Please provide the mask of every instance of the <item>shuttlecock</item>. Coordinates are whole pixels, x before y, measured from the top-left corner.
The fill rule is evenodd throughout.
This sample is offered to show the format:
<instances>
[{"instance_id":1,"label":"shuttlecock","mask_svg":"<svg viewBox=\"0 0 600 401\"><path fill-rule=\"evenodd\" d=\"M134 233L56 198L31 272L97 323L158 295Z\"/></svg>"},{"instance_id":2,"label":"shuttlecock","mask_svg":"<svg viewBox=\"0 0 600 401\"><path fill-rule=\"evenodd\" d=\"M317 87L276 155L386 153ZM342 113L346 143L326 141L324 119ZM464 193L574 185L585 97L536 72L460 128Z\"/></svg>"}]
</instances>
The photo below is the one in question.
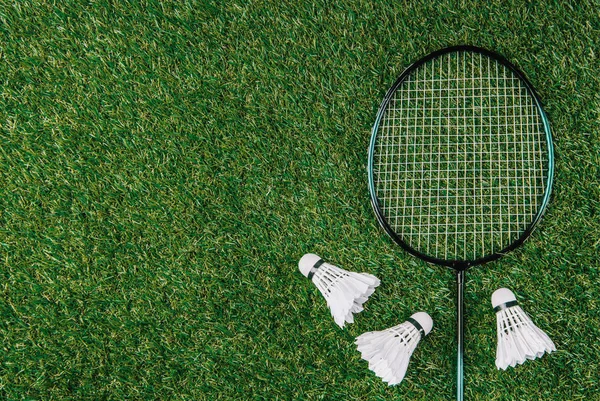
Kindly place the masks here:
<instances>
[{"instance_id":1,"label":"shuttlecock","mask_svg":"<svg viewBox=\"0 0 600 401\"><path fill-rule=\"evenodd\" d=\"M523 363L528 359L532 360L541 357L545 352L550 353L557 349L548 335L538 328L529 317L517 303L516 298L513 292L506 288L500 288L493 293L491 300L497 319L497 337L498 343L496 357L496 365L498 369L506 370L508 366L514 367L519 364Z\"/></svg>"},{"instance_id":2,"label":"shuttlecock","mask_svg":"<svg viewBox=\"0 0 600 401\"><path fill-rule=\"evenodd\" d=\"M426 312L419 312L412 315L406 322L383 331L368 332L361 335L356 339L357 348L361 353L361 357L370 363L368 368L390 386L400 383L403 379L407 370L410 358L421 339L431 331L433 324L431 317Z\"/></svg>"},{"instance_id":3,"label":"shuttlecock","mask_svg":"<svg viewBox=\"0 0 600 401\"><path fill-rule=\"evenodd\" d=\"M299 269L303 275L312 280L326 300L327 304L336 323L343 328L346 322L353 323L353 313L360 313L363 309L363 305L373 293L375 289L380 283L379 279L371 274L350 272L323 261L320 257L314 254L306 254L299 260Z\"/></svg>"}]
</instances>

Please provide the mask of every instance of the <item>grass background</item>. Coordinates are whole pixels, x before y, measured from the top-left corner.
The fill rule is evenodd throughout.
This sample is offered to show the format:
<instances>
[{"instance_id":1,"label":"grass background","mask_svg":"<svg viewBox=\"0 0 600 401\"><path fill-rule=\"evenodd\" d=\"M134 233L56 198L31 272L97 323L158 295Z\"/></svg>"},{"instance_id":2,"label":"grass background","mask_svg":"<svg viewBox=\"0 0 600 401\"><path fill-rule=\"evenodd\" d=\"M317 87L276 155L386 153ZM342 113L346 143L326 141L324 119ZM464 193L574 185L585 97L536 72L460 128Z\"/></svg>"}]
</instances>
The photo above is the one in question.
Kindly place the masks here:
<instances>
[{"instance_id":1,"label":"grass background","mask_svg":"<svg viewBox=\"0 0 600 401\"><path fill-rule=\"evenodd\" d=\"M467 276L466 398L470 400L599 400L600 314L598 309L600 253L600 4L596 1L385 2L273 1L155 1L131 2L102 0L95 2L0 2L0 398L10 400L301 400L452 399L454 392L454 276L443 268L424 264L395 247L377 225L369 204L365 161L370 128L383 93L410 62L438 48L461 43L483 46L502 53L522 69L540 92L552 125L556 152L555 191L544 221L525 246L501 260L470 271ZM495 370L495 318L488 301L492 291L501 286L512 288L523 306L557 343L558 352L505 373ZM414 353L405 382L389 389L369 371L351 342L361 332L393 326L420 308L429 312L436 323L433 331ZM343 331L334 325L321 295L297 270L297 261L305 252L314 252L347 269L375 273L383 283L354 323Z\"/></svg>"}]
</instances>

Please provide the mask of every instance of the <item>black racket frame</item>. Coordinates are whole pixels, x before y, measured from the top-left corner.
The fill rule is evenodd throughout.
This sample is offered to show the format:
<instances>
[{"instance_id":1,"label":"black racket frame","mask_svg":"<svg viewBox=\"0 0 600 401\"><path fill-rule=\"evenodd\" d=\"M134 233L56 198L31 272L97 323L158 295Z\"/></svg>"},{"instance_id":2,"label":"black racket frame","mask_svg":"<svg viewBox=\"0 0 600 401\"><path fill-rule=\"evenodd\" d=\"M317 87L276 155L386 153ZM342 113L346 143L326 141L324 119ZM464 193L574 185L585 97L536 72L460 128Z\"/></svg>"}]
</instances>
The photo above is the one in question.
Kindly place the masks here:
<instances>
[{"instance_id":1,"label":"black racket frame","mask_svg":"<svg viewBox=\"0 0 600 401\"><path fill-rule=\"evenodd\" d=\"M371 133L371 141L369 149L368 169L371 204L379 223L389 236L399 245L409 253L427 262L452 268L457 271L465 270L471 267L495 260L518 247L530 236L546 209L549 199L553 181L554 163L552 139L549 122L546 114L543 109L541 100L531 83L520 70L500 54L478 47L466 45L447 47L431 53L407 67L386 94L379 108L374 126ZM412 247L397 234L387 221L381 209L377 198L373 176L373 157L378 128L386 108L398 87L402 84L411 73L425 63L437 57L451 52L473 52L487 56L499 62L513 72L525 85L535 102L537 108L540 113L545 130L549 156L548 171L546 185L546 190L542 204L531 222L518 239L499 251L473 260L445 260L425 254Z\"/></svg>"}]
</instances>

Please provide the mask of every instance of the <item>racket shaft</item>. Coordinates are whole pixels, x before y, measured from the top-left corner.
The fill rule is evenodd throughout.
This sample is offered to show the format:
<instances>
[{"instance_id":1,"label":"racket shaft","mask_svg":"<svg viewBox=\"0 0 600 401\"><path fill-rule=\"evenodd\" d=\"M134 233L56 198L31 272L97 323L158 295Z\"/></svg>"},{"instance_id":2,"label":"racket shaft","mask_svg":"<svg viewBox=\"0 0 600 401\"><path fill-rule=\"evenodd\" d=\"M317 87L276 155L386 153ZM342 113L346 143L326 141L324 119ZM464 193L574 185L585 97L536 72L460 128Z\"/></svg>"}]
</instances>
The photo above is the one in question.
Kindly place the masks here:
<instances>
[{"instance_id":1,"label":"racket shaft","mask_svg":"<svg viewBox=\"0 0 600 401\"><path fill-rule=\"evenodd\" d=\"M457 398L458 401L463 401L464 395L464 372L463 367L464 345L464 276L465 274L463 270L457 272Z\"/></svg>"}]
</instances>

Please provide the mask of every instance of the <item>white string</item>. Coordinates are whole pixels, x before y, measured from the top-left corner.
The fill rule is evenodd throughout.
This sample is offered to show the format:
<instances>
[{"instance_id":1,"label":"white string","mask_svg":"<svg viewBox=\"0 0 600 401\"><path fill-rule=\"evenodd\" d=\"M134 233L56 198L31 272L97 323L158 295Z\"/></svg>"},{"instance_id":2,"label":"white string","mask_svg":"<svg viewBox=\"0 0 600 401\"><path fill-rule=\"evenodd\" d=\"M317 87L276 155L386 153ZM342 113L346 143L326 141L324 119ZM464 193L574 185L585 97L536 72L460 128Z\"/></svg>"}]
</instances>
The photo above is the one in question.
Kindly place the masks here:
<instances>
[{"instance_id":1,"label":"white string","mask_svg":"<svg viewBox=\"0 0 600 401\"><path fill-rule=\"evenodd\" d=\"M504 243L503 240L504 227L503 222L502 205L500 201L499 206L499 218L500 230L499 229L500 236L500 243ZM496 81L496 91L498 98L495 100L500 101L499 76L499 70L498 63L495 63ZM497 114L496 120L498 123L498 131L500 131L500 125L499 125L501 117L500 113L500 109L498 106L495 110ZM498 161L498 177L502 177L501 167L502 165L499 159ZM500 141L500 136L498 136L498 141ZM501 194L500 200L503 199Z\"/></svg>"},{"instance_id":2,"label":"white string","mask_svg":"<svg viewBox=\"0 0 600 401\"><path fill-rule=\"evenodd\" d=\"M475 124L470 125L474 131L473 138L473 149L477 149L480 148L479 143L477 140L477 136L475 133L476 129ZM477 181L477 174L473 174L473 187L474 191L478 188ZM473 243L477 243L477 228L475 225L473 228ZM471 85L471 99L475 100L475 85ZM475 61L471 65L471 77L475 76ZM475 121L476 118L475 107L474 105L472 108L472 120L470 121ZM477 165L477 160L476 156L482 152L474 151L474 165ZM475 258L478 255L472 254L474 255L470 255L471 259ZM481 135L479 135L480 141L481 139ZM473 193L473 197L477 194Z\"/></svg>"},{"instance_id":3,"label":"white string","mask_svg":"<svg viewBox=\"0 0 600 401\"><path fill-rule=\"evenodd\" d=\"M454 209L456 213L454 222L455 222L456 227L454 231L456 235L454 243L454 255L457 255L457 260L459 255L458 248L459 244L458 233L459 233L458 226L461 220L459 218L458 212L459 200L459 196L454 197L456 201ZM456 105L456 138L459 138L461 133L459 129L460 108L460 101L464 99L460 95L460 91L458 90L460 81L456 80L456 89L458 102L457 100ZM459 66L460 64L459 57L462 53L457 53L456 71L457 77L459 74ZM459 153L459 142L457 139L456 144L456 153ZM454 169L457 179L460 167ZM447 96L451 97L450 92ZM456 186L458 186L458 180L457 181Z\"/></svg>"},{"instance_id":4,"label":"white string","mask_svg":"<svg viewBox=\"0 0 600 401\"><path fill-rule=\"evenodd\" d=\"M420 180L420 184L419 189L420 187L419 196L420 199L419 204L419 225L423 224L422 220L424 215L431 214L429 213L423 213L423 194L424 180ZM423 90L425 90L426 85L424 84L428 81L427 74L427 67L429 63L423 64L423 78L424 86ZM422 112L422 119L421 126L425 125L425 117L427 113ZM421 171L424 171L424 167L423 162L424 157L420 158L421 166ZM417 246L419 248L421 248L421 236L418 237ZM429 225L429 222L426 224Z\"/></svg>"},{"instance_id":5,"label":"white string","mask_svg":"<svg viewBox=\"0 0 600 401\"><path fill-rule=\"evenodd\" d=\"M394 95L393 101L394 103L394 107L392 116L393 122L396 118L396 115L397 109L396 105L398 92L397 91ZM398 144L394 145L400 147L402 142L402 137L397 137L398 143ZM396 185L396 189L397 195L397 197L400 191L400 185ZM400 107L399 112L402 113L403 107L401 99L400 101ZM398 222L398 217L396 214L395 219L395 223L397 226ZM398 149L398 154L402 153L402 149ZM400 93L401 98L403 93L401 90ZM400 115L400 119L402 122L401 117L401 113ZM398 176L399 178L399 173Z\"/></svg>"},{"instance_id":6,"label":"white string","mask_svg":"<svg viewBox=\"0 0 600 401\"><path fill-rule=\"evenodd\" d=\"M411 231L414 231L414 205L411 205L410 209L411 213L410 221ZM412 188L411 194L414 194L415 190L415 184L414 180L411 180ZM417 152L413 150L413 164L416 164L416 158ZM416 77L415 81L415 85L416 87L416 82L418 82L418 77L420 69L418 70L417 70L415 75ZM415 134L412 139L413 139L414 146L415 148L417 143L416 141L417 139ZM408 95L409 97L409 105L411 105L411 102L410 91ZM413 126L407 126L409 127L408 131L412 134L412 130L409 128L413 128ZM416 108L413 108L412 111L416 111ZM411 199L412 201L412 196Z\"/></svg>"},{"instance_id":7,"label":"white string","mask_svg":"<svg viewBox=\"0 0 600 401\"><path fill-rule=\"evenodd\" d=\"M441 152L441 141L438 141L438 146L437 155L438 153L437 162L437 171L441 173L441 158L440 156ZM437 181L437 189L436 196L439 200L440 196L440 182L442 178L441 176ZM439 230L435 230L435 245L439 244ZM442 76L442 65L443 67L442 58L439 61L439 75ZM438 258L439 256L439 248L437 245L435 248L435 257ZM441 138L441 127L438 123L438 131L435 133ZM431 113L432 119L429 123L433 126L433 118L435 114ZM429 208L429 218L431 222L431 208ZM440 85L440 98L442 93L442 86ZM431 179L433 179L433 174L430 175ZM447 206L445 212L447 215ZM432 73L432 81L434 79ZM435 64L435 59L433 61ZM438 116L438 118L442 116ZM439 219L439 212L438 217Z\"/></svg>"},{"instance_id":8,"label":"white string","mask_svg":"<svg viewBox=\"0 0 600 401\"><path fill-rule=\"evenodd\" d=\"M544 195L547 160L544 129L539 112L529 91L512 71L486 56L470 52L445 54L425 63L410 74L393 95L382 117L373 158L373 174L377 196L385 217L393 230L414 248L428 255L448 260L477 258L500 251L518 238L532 220Z\"/></svg>"}]
</instances>

